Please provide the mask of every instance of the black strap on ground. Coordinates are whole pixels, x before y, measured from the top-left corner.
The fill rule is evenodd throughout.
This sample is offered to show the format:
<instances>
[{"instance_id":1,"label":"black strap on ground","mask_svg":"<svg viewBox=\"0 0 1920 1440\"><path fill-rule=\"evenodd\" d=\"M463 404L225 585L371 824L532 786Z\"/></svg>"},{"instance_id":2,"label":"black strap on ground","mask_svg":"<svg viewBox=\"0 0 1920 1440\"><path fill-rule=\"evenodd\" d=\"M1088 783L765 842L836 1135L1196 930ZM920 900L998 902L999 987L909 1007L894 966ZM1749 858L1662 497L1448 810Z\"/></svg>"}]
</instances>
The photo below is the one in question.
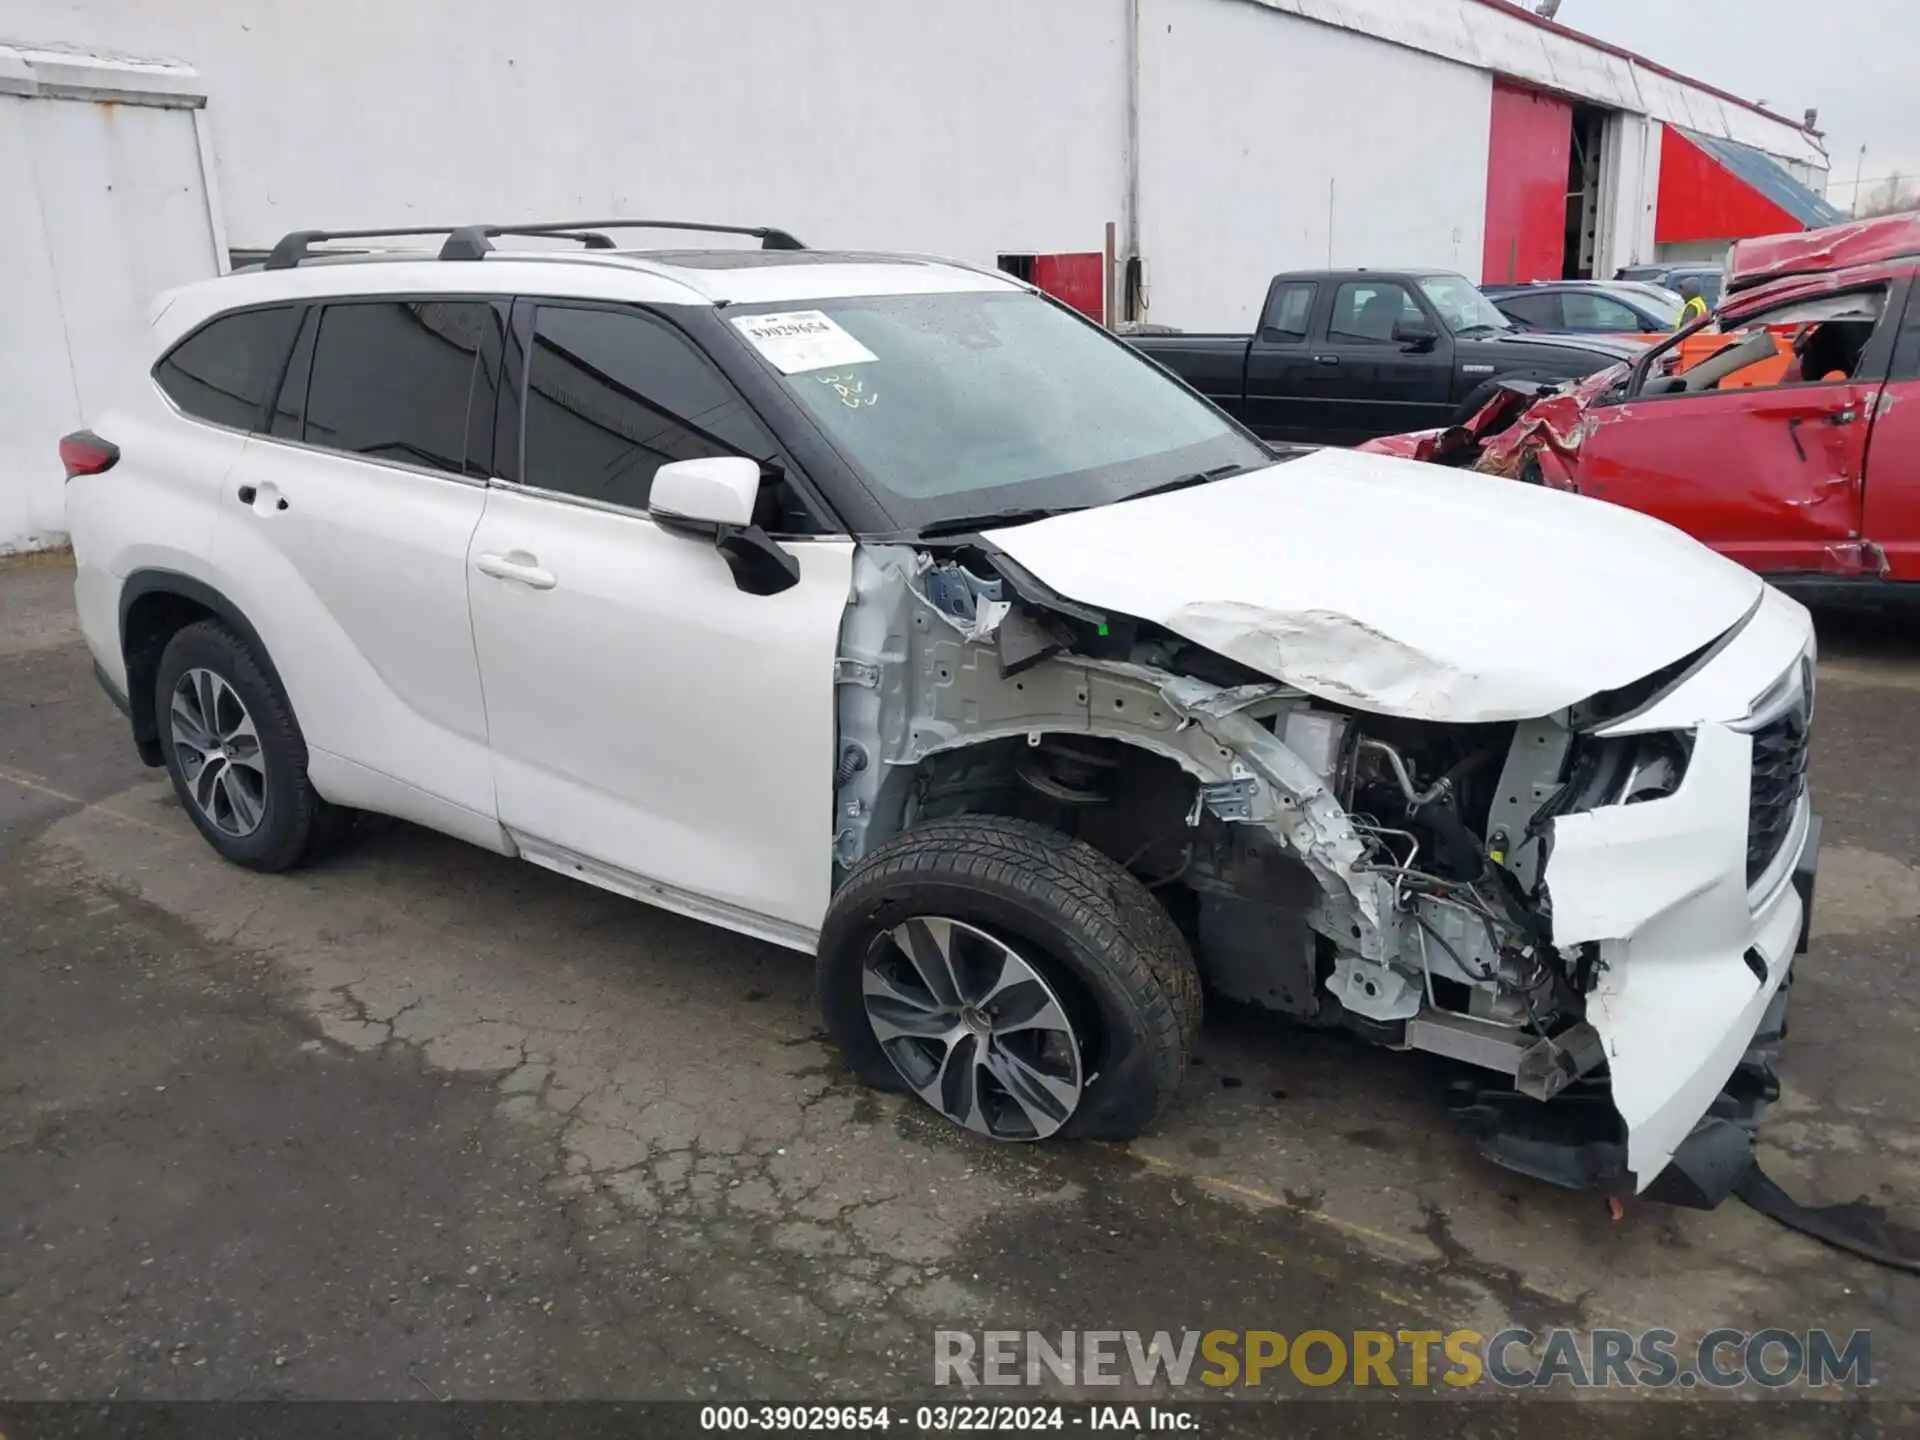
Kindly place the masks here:
<instances>
[{"instance_id":1,"label":"black strap on ground","mask_svg":"<svg viewBox=\"0 0 1920 1440\"><path fill-rule=\"evenodd\" d=\"M1920 1235L1888 1219L1883 1210L1863 1199L1832 1206L1808 1207L1793 1199L1755 1163L1732 1192L1753 1209L1787 1227L1834 1248L1872 1262L1909 1273L1920 1274Z\"/></svg>"}]
</instances>

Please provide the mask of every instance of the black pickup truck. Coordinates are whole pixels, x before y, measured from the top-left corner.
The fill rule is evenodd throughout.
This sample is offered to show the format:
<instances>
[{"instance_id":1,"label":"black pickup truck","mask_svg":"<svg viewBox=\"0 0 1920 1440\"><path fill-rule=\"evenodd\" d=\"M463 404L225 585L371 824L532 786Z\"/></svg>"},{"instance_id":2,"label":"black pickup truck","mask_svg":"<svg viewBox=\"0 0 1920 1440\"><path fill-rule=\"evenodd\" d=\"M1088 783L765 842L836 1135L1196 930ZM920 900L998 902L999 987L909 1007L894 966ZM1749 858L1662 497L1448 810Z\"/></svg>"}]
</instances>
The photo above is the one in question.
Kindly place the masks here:
<instances>
[{"instance_id":1,"label":"black pickup truck","mask_svg":"<svg viewBox=\"0 0 1920 1440\"><path fill-rule=\"evenodd\" d=\"M1545 383L1577 378L1640 354L1644 343L1610 337L1521 334L1463 275L1433 271L1352 270L1286 273L1271 280L1256 334L1144 333L1127 337L1138 349L1223 407L1265 439L1347 445L1386 435L1445 425L1475 413L1501 380L1537 379Z\"/></svg>"}]
</instances>

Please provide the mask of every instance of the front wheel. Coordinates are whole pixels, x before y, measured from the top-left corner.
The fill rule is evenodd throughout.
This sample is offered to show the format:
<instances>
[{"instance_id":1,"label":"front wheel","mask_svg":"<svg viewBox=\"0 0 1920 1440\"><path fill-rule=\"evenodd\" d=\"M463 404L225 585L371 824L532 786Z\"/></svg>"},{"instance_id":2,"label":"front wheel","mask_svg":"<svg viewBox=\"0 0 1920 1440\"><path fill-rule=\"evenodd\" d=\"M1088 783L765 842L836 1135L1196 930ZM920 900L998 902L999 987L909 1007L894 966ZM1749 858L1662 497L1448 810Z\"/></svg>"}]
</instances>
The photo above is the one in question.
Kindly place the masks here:
<instances>
[{"instance_id":1,"label":"front wheel","mask_svg":"<svg viewBox=\"0 0 1920 1440\"><path fill-rule=\"evenodd\" d=\"M1078 840L1031 822L984 815L935 820L898 836L860 864L833 898L822 933L817 973L825 1025L859 1079L886 1089L908 1089L951 1121L997 1141L1031 1141L1055 1137L1129 1139L1150 1124L1171 1100L1190 1057L1201 1014L1199 976L1184 940L1163 908L1122 866Z\"/></svg>"}]
</instances>

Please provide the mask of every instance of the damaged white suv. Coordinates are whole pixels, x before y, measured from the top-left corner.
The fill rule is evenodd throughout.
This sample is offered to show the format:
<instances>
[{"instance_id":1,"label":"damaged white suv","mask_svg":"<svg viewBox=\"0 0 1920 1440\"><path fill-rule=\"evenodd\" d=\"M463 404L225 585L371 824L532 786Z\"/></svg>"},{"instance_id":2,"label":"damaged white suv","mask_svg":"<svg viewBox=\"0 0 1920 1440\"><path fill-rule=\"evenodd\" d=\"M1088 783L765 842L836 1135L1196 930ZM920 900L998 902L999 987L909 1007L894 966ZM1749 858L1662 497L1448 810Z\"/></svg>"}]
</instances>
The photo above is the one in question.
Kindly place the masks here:
<instances>
[{"instance_id":1,"label":"damaged white suv","mask_svg":"<svg viewBox=\"0 0 1920 1440\"><path fill-rule=\"evenodd\" d=\"M436 249L328 256L311 245L368 233L289 235L262 268L178 291L160 303L139 369L116 406L64 443L80 617L102 679L207 841L234 863L276 871L311 857L355 808L390 814L817 957L824 1022L861 1078L910 1090L955 1122L995 1139L1133 1135L1166 1106L1186 1067L1206 991L1459 1063L1452 1106L1495 1160L1559 1181L1712 1204L1745 1170L1809 905L1818 831L1804 783L1815 642L1803 608L1675 530L1629 511L1540 488L1354 452L1276 452L1106 332L1007 276L919 258L815 252L772 230L759 249L627 252L588 225L454 229ZM586 248L499 248L495 237L539 232Z\"/></svg>"}]
</instances>

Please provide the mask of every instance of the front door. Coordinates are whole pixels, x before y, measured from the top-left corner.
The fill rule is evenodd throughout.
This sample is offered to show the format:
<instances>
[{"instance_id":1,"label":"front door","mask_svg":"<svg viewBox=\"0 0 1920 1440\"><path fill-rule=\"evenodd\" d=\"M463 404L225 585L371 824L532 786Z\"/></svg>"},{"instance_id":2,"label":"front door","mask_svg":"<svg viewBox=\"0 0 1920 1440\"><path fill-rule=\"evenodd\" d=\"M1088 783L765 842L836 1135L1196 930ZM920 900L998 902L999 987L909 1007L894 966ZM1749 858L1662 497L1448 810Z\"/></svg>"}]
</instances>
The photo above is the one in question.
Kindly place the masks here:
<instances>
[{"instance_id":1,"label":"front door","mask_svg":"<svg viewBox=\"0 0 1920 1440\"><path fill-rule=\"evenodd\" d=\"M1820 295L1744 316L1728 327L1728 345L1747 343L1764 334L1793 337L1798 348L1791 360L1766 359L1695 390L1684 389L1690 375L1698 382L1716 369L1711 357L1677 377L1652 381L1640 395L1590 412L1591 430L1580 447L1577 476L1581 492L1660 517L1749 568L1768 574L1856 575L1871 565L1863 543L1863 486L1868 443L1888 367L1892 326L1886 322L1886 288Z\"/></svg>"},{"instance_id":2,"label":"front door","mask_svg":"<svg viewBox=\"0 0 1920 1440\"><path fill-rule=\"evenodd\" d=\"M517 484L496 482L470 550L468 584L487 713L499 816L530 860L802 949L811 947L830 894L835 715L834 664L840 623L850 594L853 542L840 537L786 540L800 563L800 583L777 596L743 594L712 542L663 531L645 513L653 472L666 461L719 453L768 456L775 445L731 387L689 340L661 318L630 308L541 304L533 317L523 393L524 465Z\"/></svg>"},{"instance_id":3,"label":"front door","mask_svg":"<svg viewBox=\"0 0 1920 1440\"><path fill-rule=\"evenodd\" d=\"M1846 573L1855 568L1843 549L1857 538L1861 519L1860 484L1870 408L1878 386L1842 383L1641 398L1590 412L1594 427L1580 449L1579 491L1664 519L1737 562L1763 573L1794 572Z\"/></svg>"},{"instance_id":4,"label":"front door","mask_svg":"<svg viewBox=\"0 0 1920 1440\"><path fill-rule=\"evenodd\" d=\"M1316 437L1332 443L1349 444L1444 423L1451 386L1452 342L1400 281L1382 279L1348 281L1336 286L1323 337L1312 342L1306 371L1308 391L1322 432ZM1425 329L1427 340L1405 339L1409 326Z\"/></svg>"}]
</instances>

